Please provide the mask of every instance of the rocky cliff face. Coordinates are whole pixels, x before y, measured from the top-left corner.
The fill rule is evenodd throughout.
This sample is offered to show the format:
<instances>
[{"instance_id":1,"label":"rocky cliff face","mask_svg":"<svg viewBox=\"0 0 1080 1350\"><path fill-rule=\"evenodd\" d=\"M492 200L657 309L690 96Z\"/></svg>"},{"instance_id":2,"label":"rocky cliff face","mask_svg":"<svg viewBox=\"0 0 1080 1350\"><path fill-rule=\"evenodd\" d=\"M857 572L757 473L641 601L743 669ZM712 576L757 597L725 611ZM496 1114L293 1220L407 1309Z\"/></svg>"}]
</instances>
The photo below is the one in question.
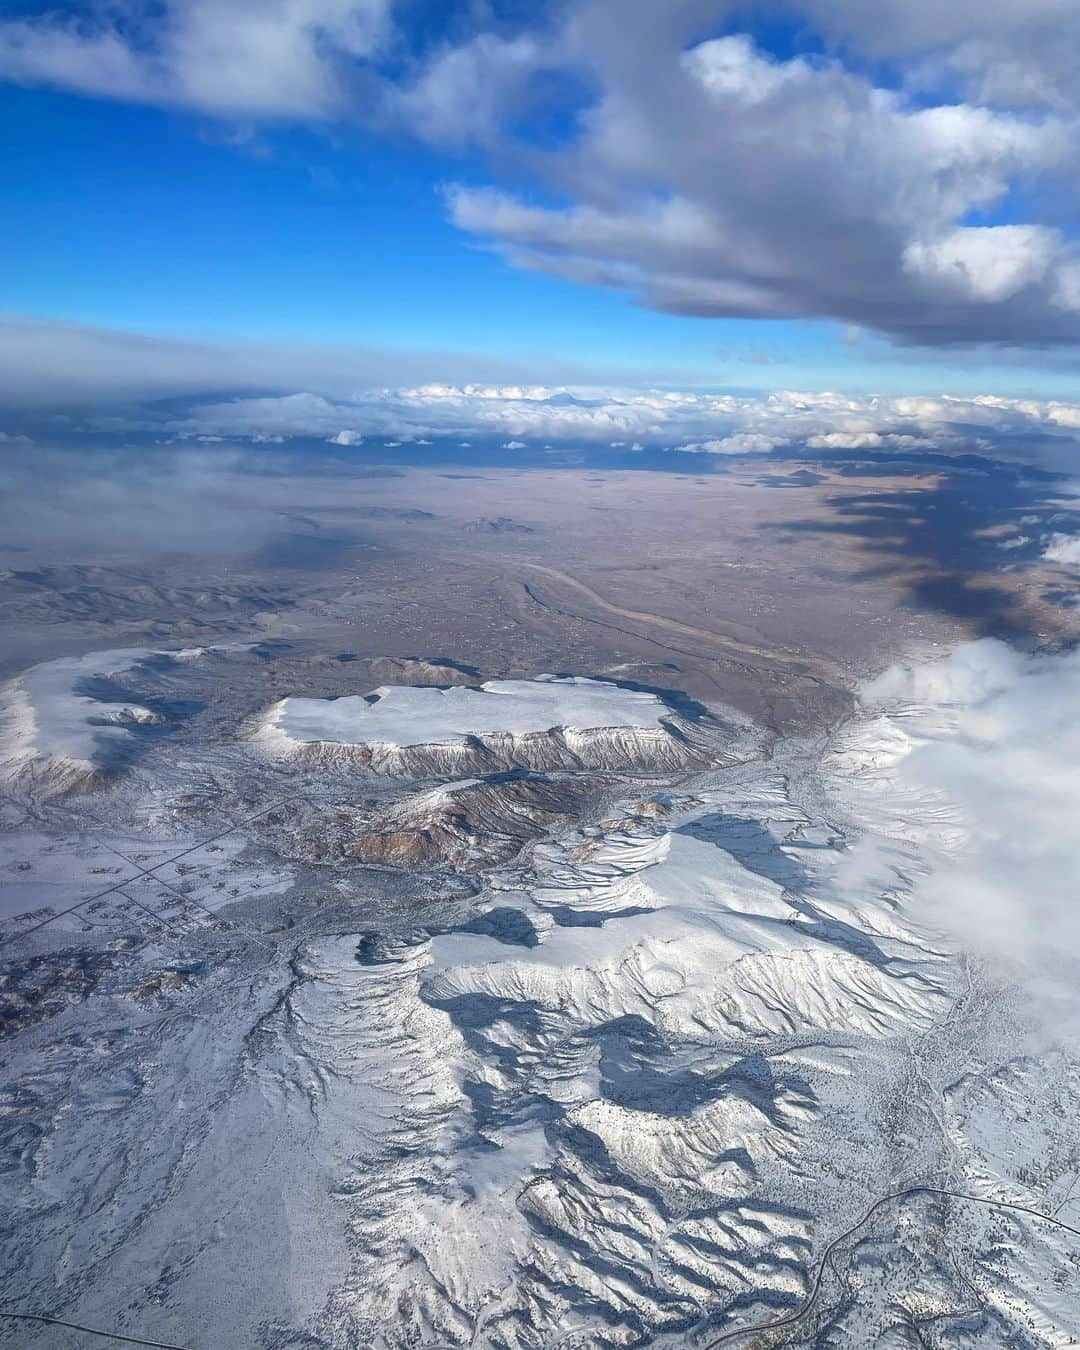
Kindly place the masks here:
<instances>
[{"instance_id":1,"label":"rocky cliff face","mask_svg":"<svg viewBox=\"0 0 1080 1350\"><path fill-rule=\"evenodd\" d=\"M540 772L581 769L620 772L679 769L695 762L695 745L675 728L557 728L528 734L493 733L465 736L458 740L403 746L382 743L356 744L328 741L294 743L268 735L261 741L271 754L310 767L365 769L380 775L409 779L456 778L522 769Z\"/></svg>"},{"instance_id":2,"label":"rocky cliff face","mask_svg":"<svg viewBox=\"0 0 1080 1350\"><path fill-rule=\"evenodd\" d=\"M570 778L552 779L530 773L483 780L468 780L412 795L387 806L374 803L343 808L328 817L320 817L298 829L292 841L296 857L312 861L341 863L352 861L405 868L447 864L469 873L511 861L525 844L560 826L570 826L585 811L590 800L601 795L595 782Z\"/></svg>"}]
</instances>

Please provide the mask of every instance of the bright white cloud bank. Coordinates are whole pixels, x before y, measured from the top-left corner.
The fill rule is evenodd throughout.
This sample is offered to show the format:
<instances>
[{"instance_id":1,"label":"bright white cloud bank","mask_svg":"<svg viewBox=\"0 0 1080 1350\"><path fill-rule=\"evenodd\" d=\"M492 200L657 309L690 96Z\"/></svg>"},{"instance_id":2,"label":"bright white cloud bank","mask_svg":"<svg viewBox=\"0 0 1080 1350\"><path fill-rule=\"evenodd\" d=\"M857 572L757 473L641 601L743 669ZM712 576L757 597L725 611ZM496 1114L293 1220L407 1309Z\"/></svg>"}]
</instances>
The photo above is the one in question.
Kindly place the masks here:
<instances>
[{"instance_id":1,"label":"bright white cloud bank","mask_svg":"<svg viewBox=\"0 0 1080 1350\"><path fill-rule=\"evenodd\" d=\"M641 392L543 387L431 384L410 388L377 390L338 400L305 392L282 397L247 398L201 405L174 428L180 435L249 438L311 436L350 446L368 439L414 441L434 435L491 435L505 448L522 449L555 443L674 448L708 454L760 454L778 448L808 446L810 450L954 448L989 449L1003 437L1031 438L1034 434L1072 445L1080 419L1080 404L996 398L906 397L851 398L837 394L778 391L760 398L666 390Z\"/></svg>"},{"instance_id":2,"label":"bright white cloud bank","mask_svg":"<svg viewBox=\"0 0 1080 1350\"><path fill-rule=\"evenodd\" d=\"M1080 569L1080 535L1071 535L1057 531L1051 538L1043 555L1047 560L1072 568Z\"/></svg>"},{"instance_id":3,"label":"bright white cloud bank","mask_svg":"<svg viewBox=\"0 0 1080 1350\"><path fill-rule=\"evenodd\" d=\"M1071 964L1080 959L1080 773L1080 651L1057 655L1026 655L992 639L963 645L945 659L891 669L862 691L863 714L842 737L833 767L862 770L850 780L891 836L911 839L931 866L915 883L914 898L929 924L952 932L965 950L989 953L1050 982L1069 977Z\"/></svg>"}]
</instances>

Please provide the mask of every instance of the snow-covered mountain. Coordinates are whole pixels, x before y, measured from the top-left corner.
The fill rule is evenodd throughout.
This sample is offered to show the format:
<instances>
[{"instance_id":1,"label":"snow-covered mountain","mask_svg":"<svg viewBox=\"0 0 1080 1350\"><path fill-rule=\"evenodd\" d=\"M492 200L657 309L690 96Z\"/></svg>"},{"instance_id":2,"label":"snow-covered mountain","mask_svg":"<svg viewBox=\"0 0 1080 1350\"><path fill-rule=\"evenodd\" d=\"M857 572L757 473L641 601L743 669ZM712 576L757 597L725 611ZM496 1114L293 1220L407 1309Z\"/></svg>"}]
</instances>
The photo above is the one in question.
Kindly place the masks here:
<instances>
[{"instance_id":1,"label":"snow-covered mountain","mask_svg":"<svg viewBox=\"0 0 1080 1350\"><path fill-rule=\"evenodd\" d=\"M934 1344L1064 1346L1072 1333L1071 1246L1078 1064L1066 1045L1033 1040L1027 992L925 902L931 877L962 866L978 822L958 793L930 789L913 770L919 746L966 743L1004 686L985 682L952 702L900 683L871 690L855 717L826 743L776 742L720 710L694 718L655 694L581 678L376 690L371 698L294 696L250 709L267 667L241 652L206 661L142 663L139 684L250 680L229 730L215 709L152 742L138 775L64 804L66 827L0 862L38 884L39 908L8 913L4 927L24 956L2 999L9 1036L0 1117L13 1161L2 1182L13 1224L2 1237L3 1296L71 1312L71 1319L186 1345L258 1345L270 1350L431 1347L708 1346L726 1334L789 1318L788 1344L907 1345L915 1327ZM69 909L48 897L44 868L86 896ZM21 1325L16 1344L43 1350L52 1332Z\"/></svg>"}]
</instances>

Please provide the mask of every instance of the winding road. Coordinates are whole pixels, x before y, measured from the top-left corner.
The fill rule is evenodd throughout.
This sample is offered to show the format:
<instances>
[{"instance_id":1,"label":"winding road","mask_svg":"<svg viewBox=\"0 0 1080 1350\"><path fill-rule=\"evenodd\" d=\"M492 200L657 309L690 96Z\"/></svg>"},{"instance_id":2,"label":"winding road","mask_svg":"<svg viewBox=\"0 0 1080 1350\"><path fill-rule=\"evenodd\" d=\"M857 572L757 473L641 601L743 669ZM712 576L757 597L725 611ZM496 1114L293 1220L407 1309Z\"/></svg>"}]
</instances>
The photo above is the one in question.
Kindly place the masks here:
<instances>
[{"instance_id":1,"label":"winding road","mask_svg":"<svg viewBox=\"0 0 1080 1350\"><path fill-rule=\"evenodd\" d=\"M540 564L519 560L518 564L561 584L581 595L602 612L681 636L723 647L742 655L791 667L797 672L805 672L831 685L844 686L834 666L819 658L797 655L760 646L732 637L649 612L630 609L608 601L589 586L568 573Z\"/></svg>"},{"instance_id":2,"label":"winding road","mask_svg":"<svg viewBox=\"0 0 1080 1350\"><path fill-rule=\"evenodd\" d=\"M899 1203L918 1195L936 1195L971 1202L995 1209L1025 1214L1061 1229L1080 1239L1080 1230L1052 1216L1030 1207L1018 1204L990 1199L944 1188L927 1185L918 1185L884 1195L874 1202L856 1222L830 1242L822 1254L809 1293L800 1307L778 1319L750 1325L727 1332L705 1344L702 1350L713 1350L751 1336L774 1332L794 1326L811 1312L819 1296L825 1273L834 1251L857 1232L878 1212L890 1204Z\"/></svg>"}]
</instances>

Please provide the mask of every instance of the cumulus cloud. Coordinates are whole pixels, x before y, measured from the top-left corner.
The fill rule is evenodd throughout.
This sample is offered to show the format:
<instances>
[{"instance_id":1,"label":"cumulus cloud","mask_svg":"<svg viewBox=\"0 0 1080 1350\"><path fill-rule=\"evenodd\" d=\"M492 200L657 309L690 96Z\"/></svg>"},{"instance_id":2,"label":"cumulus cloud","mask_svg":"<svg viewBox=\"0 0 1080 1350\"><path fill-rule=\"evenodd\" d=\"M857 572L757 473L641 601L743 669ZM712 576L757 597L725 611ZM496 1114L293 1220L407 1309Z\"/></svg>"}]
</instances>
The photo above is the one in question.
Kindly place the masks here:
<instances>
[{"instance_id":1,"label":"cumulus cloud","mask_svg":"<svg viewBox=\"0 0 1080 1350\"><path fill-rule=\"evenodd\" d=\"M1080 403L996 397L850 397L836 393L781 390L752 397L677 389L628 388L606 382L615 372L554 364L551 376L593 375L596 382L585 386L524 380L536 367L463 354L219 341L197 342L0 314L0 404L9 416L8 433L48 431L48 426L150 431L190 438L263 442L305 436L349 447L374 436L418 443L434 436L489 435L505 448L554 445L573 440L615 448L677 448L705 455L761 454L790 447L827 451L860 450L990 449L1006 438L1019 445L1037 438L1042 453L1074 461Z\"/></svg>"},{"instance_id":2,"label":"cumulus cloud","mask_svg":"<svg viewBox=\"0 0 1080 1350\"><path fill-rule=\"evenodd\" d=\"M784 439L753 432L742 432L701 442L689 442L678 447L682 452L728 455L761 454L770 452L786 443Z\"/></svg>"},{"instance_id":3,"label":"cumulus cloud","mask_svg":"<svg viewBox=\"0 0 1080 1350\"><path fill-rule=\"evenodd\" d=\"M950 931L965 950L986 953L1045 979L1064 974L1071 995L1080 945L1080 910L1076 905L1076 878L1080 869L1080 778L1075 771L1080 751L1080 653L1024 654L993 640L964 645L944 659L892 668L862 691L865 716L847 749L870 756L880 810L893 813L892 831L915 839L928 856L929 870L916 880L913 899L928 923Z\"/></svg>"},{"instance_id":4,"label":"cumulus cloud","mask_svg":"<svg viewBox=\"0 0 1080 1350\"><path fill-rule=\"evenodd\" d=\"M1071 414L1079 405L998 398L854 397L780 390L759 398L689 391L474 384L432 384L369 390L345 399L305 393L274 397L245 397L199 404L168 424L173 434L250 440L275 436L324 438L338 444L354 444L366 436L388 436L413 441L434 435L489 435L505 449L574 442L606 446L650 447L716 455L754 455L786 448L828 451L861 450L991 449L1006 437L1022 442L1035 434L1075 453Z\"/></svg>"},{"instance_id":5,"label":"cumulus cloud","mask_svg":"<svg viewBox=\"0 0 1080 1350\"><path fill-rule=\"evenodd\" d=\"M915 241L904 250L904 267L913 274L963 298L998 303L1009 299L1025 288L1045 282L1061 252L1062 242L1059 232L1040 226L1003 225L989 227L959 228L933 239Z\"/></svg>"},{"instance_id":6,"label":"cumulus cloud","mask_svg":"<svg viewBox=\"0 0 1080 1350\"><path fill-rule=\"evenodd\" d=\"M518 265L628 292L653 309L704 316L828 316L916 343L1075 340L1080 336L1076 245L1043 220L975 225L971 217L1007 208L1013 187L1039 177L1067 191L1075 166L1076 107L1017 111L985 102L908 96L844 65L840 56L776 59L744 33L696 38L726 16L734 24L740 16L725 6L629 6L596 1L572 8L558 39L561 58L598 92L578 119L578 133L544 164L561 199L555 204L489 186L459 188L449 196L452 217L462 229L487 239ZM964 5L967 34L979 28L979 13ZM824 23L829 4L813 9Z\"/></svg>"},{"instance_id":7,"label":"cumulus cloud","mask_svg":"<svg viewBox=\"0 0 1080 1350\"><path fill-rule=\"evenodd\" d=\"M1072 0L958 0L945 7L926 0L780 0L800 30L820 39L813 54L776 58L746 30L777 5L737 6L730 0L586 0L537 6L447 5L443 24L421 24L396 0L171 0L154 6L125 1L89 9L69 5L0 21L0 77L73 89L86 94L183 107L219 117L365 122L453 150L491 150L489 181L450 188L446 203L457 226L501 251L512 264L624 292L659 311L706 316L829 317L911 342L1075 343L1080 337L1080 255L1076 240L1039 212L1066 219L1078 174L1080 11Z\"/></svg>"},{"instance_id":8,"label":"cumulus cloud","mask_svg":"<svg viewBox=\"0 0 1080 1350\"><path fill-rule=\"evenodd\" d=\"M1080 534L1075 535L1058 532L1052 535L1043 553L1043 557L1047 560L1074 569L1080 570Z\"/></svg>"},{"instance_id":9,"label":"cumulus cloud","mask_svg":"<svg viewBox=\"0 0 1080 1350\"><path fill-rule=\"evenodd\" d=\"M1073 55L1080 45L1080 11L1072 0L953 0L946 6L931 0L879 0L871 7L859 0L799 0L788 8L808 17L827 39L875 60L903 61L925 86L949 86L959 79L969 99L1005 107L1073 109L1080 103L1080 71Z\"/></svg>"},{"instance_id":10,"label":"cumulus cloud","mask_svg":"<svg viewBox=\"0 0 1080 1350\"><path fill-rule=\"evenodd\" d=\"M93 8L58 7L38 16L6 19L0 26L0 75L22 82L53 85L103 97L190 108L219 116L330 118L346 115L357 97L357 63L372 59L392 36L389 0L167 0L160 7L124 3Z\"/></svg>"}]
</instances>

